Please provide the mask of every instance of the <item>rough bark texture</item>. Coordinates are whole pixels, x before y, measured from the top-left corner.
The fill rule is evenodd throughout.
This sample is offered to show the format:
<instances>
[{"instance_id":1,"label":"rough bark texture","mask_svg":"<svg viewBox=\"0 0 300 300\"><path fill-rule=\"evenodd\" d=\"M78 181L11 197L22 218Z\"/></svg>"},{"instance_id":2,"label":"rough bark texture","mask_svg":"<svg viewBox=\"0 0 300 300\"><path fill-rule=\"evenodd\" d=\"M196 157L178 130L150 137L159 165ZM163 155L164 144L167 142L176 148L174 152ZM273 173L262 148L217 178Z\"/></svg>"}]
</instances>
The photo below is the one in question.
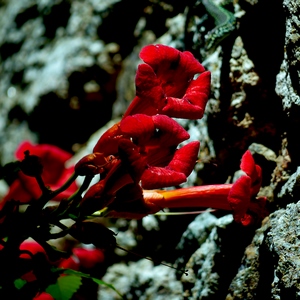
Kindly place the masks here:
<instances>
[{"instance_id":1,"label":"rough bark texture","mask_svg":"<svg viewBox=\"0 0 300 300\"><path fill-rule=\"evenodd\" d=\"M212 73L212 92L203 120L182 123L189 131L192 138L201 141L200 161L188 184L224 183L231 180L238 169L241 155L249 148L263 171L263 184L260 194L268 197L271 214L261 225L245 228L232 222L232 216L217 212L207 212L195 217L188 216L170 217L147 217L140 222L119 220L109 225L118 231L118 243L126 248L189 271L188 277L174 270L119 251L103 279L112 284L129 299L300 299L299 232L300 191L299 186L300 147L298 130L300 121L300 33L300 2L290 0L238 0L225 5L236 16L237 28L212 51L205 51L205 36L215 27L214 20L207 12L201 1L95 0L76 1L58 0L1 0L0 5L0 141L0 165L14 160L13 151L22 140L29 139L35 142L54 144L75 153L74 162L91 149L96 142L108 121L120 117L134 96L134 79L136 67L139 63L138 53L142 46L152 43L161 43L192 52ZM100 287L98 299L119 299L113 291ZM1 182L0 193L4 194L9 182ZM213 0L216 3L229 2Z\"/></svg>"}]
</instances>

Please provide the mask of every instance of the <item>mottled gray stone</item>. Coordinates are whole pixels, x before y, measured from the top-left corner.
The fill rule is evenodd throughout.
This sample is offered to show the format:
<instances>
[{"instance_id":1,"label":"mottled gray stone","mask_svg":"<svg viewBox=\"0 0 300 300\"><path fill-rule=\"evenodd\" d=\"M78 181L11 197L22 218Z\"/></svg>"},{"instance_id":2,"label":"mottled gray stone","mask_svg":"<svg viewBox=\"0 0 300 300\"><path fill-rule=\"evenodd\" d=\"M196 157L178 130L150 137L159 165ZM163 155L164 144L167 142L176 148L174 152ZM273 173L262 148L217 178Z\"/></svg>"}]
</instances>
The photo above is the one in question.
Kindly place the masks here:
<instances>
[{"instance_id":1,"label":"mottled gray stone","mask_svg":"<svg viewBox=\"0 0 300 300\"><path fill-rule=\"evenodd\" d=\"M97 37L97 29L103 22L99 14L119 0L103 1L99 5L98 1L74 1L70 2L61 0L53 1L12 0L0 8L0 36L1 58L0 74L1 78L0 87L0 137L1 141L0 152L0 163L6 163L14 159L13 154L18 144L25 139L37 142L37 136L28 130L24 132L25 124L11 123L7 116L18 105L26 114L30 114L39 103L42 96L53 93L63 101L69 98L69 78L72 73L79 72L96 65L108 72L113 72L114 63L110 56L112 52L118 51L118 46L107 45ZM14 139L10 139L9 132L14 130L16 127Z\"/></svg>"},{"instance_id":2,"label":"mottled gray stone","mask_svg":"<svg viewBox=\"0 0 300 300\"><path fill-rule=\"evenodd\" d=\"M180 281L176 280L175 271L165 266L160 265L154 267L152 262L145 259L135 263L131 262L127 267L125 264L115 264L108 269L106 274L103 278L103 280L111 284L123 295L128 299L155 300L171 299L178 300L183 300L183 290ZM99 299L108 300L121 299L114 291L101 285L99 292Z\"/></svg>"},{"instance_id":3,"label":"mottled gray stone","mask_svg":"<svg viewBox=\"0 0 300 300\"><path fill-rule=\"evenodd\" d=\"M261 259L260 252L260 248L264 240L265 235L267 230L270 226L267 221L262 227L257 230L255 235L250 245L247 246L245 250L245 254L238 271L235 277L232 281L229 287L227 297L226 295L226 300L241 299L265 299L256 297L259 281L261 278L260 271Z\"/></svg>"},{"instance_id":4,"label":"mottled gray stone","mask_svg":"<svg viewBox=\"0 0 300 300\"><path fill-rule=\"evenodd\" d=\"M280 70L277 76L276 89L277 94L282 98L283 105L284 109L290 109L294 105L300 106L300 98L298 93L299 89L300 75L299 66L300 56L299 58L300 49L299 45L300 33L299 35L300 23L299 14L300 4L298 1L284 0L283 4L286 14L286 29L285 40L284 59L281 65Z\"/></svg>"},{"instance_id":5,"label":"mottled gray stone","mask_svg":"<svg viewBox=\"0 0 300 300\"><path fill-rule=\"evenodd\" d=\"M300 228L299 214L300 210L300 201L295 204L289 204L286 209L279 210L271 214L265 221L262 227L257 230L252 242L245 250L245 255L242 261L240 269L231 284L229 290L226 300L249 299L300 299L300 289L299 282L300 276L299 267L299 249L300 241L298 232Z\"/></svg>"},{"instance_id":6,"label":"mottled gray stone","mask_svg":"<svg viewBox=\"0 0 300 300\"><path fill-rule=\"evenodd\" d=\"M144 259L137 262L131 262L127 265L122 263L114 265L108 268L103 280L110 283L128 299L134 299L136 296L139 299L163 299L163 297L170 299L207 299L215 293L219 285L219 274L215 271L216 255L220 255L220 248L222 243L222 239L219 234L218 229L224 229L232 222L233 218L230 214L219 219L207 212L206 212L197 216L194 221L190 223L181 240L177 247L178 255L183 255L176 262L178 270L177 275L175 270L163 265L153 266L153 263ZM110 289L103 286L99 292L99 299L119 299L119 297ZM180 270L187 270L188 275L180 274ZM172 263L167 262L170 266Z\"/></svg>"}]
</instances>

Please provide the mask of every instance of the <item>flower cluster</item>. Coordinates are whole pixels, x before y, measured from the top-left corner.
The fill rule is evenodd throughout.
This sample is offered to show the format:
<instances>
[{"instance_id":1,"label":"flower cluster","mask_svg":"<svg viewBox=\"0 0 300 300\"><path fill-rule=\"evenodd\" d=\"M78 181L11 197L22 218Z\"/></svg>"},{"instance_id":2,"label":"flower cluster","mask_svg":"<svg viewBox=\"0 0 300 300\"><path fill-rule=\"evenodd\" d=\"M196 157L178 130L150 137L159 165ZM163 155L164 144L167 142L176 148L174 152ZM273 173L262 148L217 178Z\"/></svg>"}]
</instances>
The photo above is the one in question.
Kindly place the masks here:
<instances>
[{"instance_id":1,"label":"flower cluster","mask_svg":"<svg viewBox=\"0 0 300 300\"><path fill-rule=\"evenodd\" d=\"M199 141L188 142L185 146L178 147L181 142L189 139L189 134L174 118L198 119L202 117L208 98L210 90L210 72L205 70L201 64L194 58L190 52L181 52L173 48L161 45L151 45L143 48L139 57L146 63L139 65L136 77L136 96L125 113L121 121L113 126L102 135L93 149L93 153L81 159L74 168L80 175L95 174L101 174L100 181L89 188L81 203L81 209L86 215L101 209L104 215L113 217L140 218L148 214L152 214L164 208L181 207L209 207L233 211L235 220L245 225L252 223L256 217L262 218L266 213L264 209L265 198L255 199L261 185L261 172L260 167L256 165L250 152L246 152L242 159L241 168L246 174L233 184L202 186L168 191L160 190L152 190L166 187L177 186L184 182L193 169L198 157Z\"/></svg>"},{"instance_id":2,"label":"flower cluster","mask_svg":"<svg viewBox=\"0 0 300 300\"><path fill-rule=\"evenodd\" d=\"M261 169L255 163L250 151L246 151L242 158L240 167L244 174L233 184L223 184L164 190L162 188L178 186L186 181L198 160L199 140L186 143L191 135L173 118L196 119L202 118L210 91L210 75L188 50L183 52L164 45L150 45L143 48L140 54L143 63L138 66L135 80L136 88L136 95L121 120L106 131L99 139L91 153L79 160L75 166L67 168L64 164L72 155L52 145L34 145L25 141L16 152L17 162L5 166L2 177L11 172L16 178L11 185L8 193L0 203L0 263L3 271L0 275L0 297L8 292L17 298L30 290L29 296L36 299L51 299L50 291L58 289L64 284L71 297L81 285L81 278L88 278L98 283L95 279L79 272L82 268L89 269L105 260L105 251L111 251L116 245L114 233L104 226L95 216L96 212L108 217L141 218L148 214L153 214L164 208L207 207L231 211L236 222L247 225L263 218L267 213L265 206L266 199L256 197L261 185ZM94 245L95 249L74 248L72 252L57 251L47 241L70 235L80 243ZM79 186L75 180L79 176L84 176L84 182ZM92 179L96 175L100 175L98 182L90 186ZM72 219L73 225L67 226L61 220ZM45 283L46 277L57 283L53 286ZM68 276L77 283L70 287ZM24 203L26 208L22 214L19 208ZM66 272L65 268L72 268L74 273ZM30 244L26 243L29 237L35 241ZM51 232L53 227L59 228L59 232ZM56 205L49 205L50 200L56 201Z\"/></svg>"},{"instance_id":3,"label":"flower cluster","mask_svg":"<svg viewBox=\"0 0 300 300\"><path fill-rule=\"evenodd\" d=\"M90 188L81 202L81 208L86 214L108 207L114 210L123 210L127 205L127 217L138 212L142 216L150 212L143 204L143 189L151 189L175 186L184 182L193 169L198 157L199 141L191 142L178 149L178 145L190 137L188 132L172 118L198 119L202 117L210 91L210 74L194 57L189 51L181 52L165 45L151 45L143 48L140 54L141 58L145 63L139 65L136 76L136 96L121 120L104 133L95 146L92 154L85 157L77 163L74 170L80 174L101 173L101 180Z\"/></svg>"}]
</instances>

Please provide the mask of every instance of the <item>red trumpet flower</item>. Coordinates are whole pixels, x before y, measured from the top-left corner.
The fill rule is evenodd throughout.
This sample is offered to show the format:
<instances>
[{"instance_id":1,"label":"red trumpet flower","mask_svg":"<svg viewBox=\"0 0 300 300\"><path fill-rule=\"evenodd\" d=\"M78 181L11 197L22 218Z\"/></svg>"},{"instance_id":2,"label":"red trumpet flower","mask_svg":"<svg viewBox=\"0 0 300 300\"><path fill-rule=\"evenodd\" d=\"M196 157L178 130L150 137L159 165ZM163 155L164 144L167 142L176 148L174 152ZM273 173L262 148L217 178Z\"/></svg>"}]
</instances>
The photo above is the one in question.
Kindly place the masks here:
<instances>
[{"instance_id":1,"label":"red trumpet flower","mask_svg":"<svg viewBox=\"0 0 300 300\"><path fill-rule=\"evenodd\" d=\"M265 210L266 199L263 197L256 198L261 182L261 171L260 166L256 165L249 150L247 150L243 156L241 162L241 170L245 172L234 184L224 184L200 186L171 190L143 190L143 197L139 197L139 202L136 206L137 210L134 212L134 205L130 205L131 210L126 212L126 204L122 205L119 210L118 205L113 206L111 211L108 216L115 217L121 217L140 218L146 215L155 213L164 208L172 208L203 207L226 210L232 211L235 221L241 223L246 226L252 223L257 219L261 219L269 213Z\"/></svg>"}]
</instances>

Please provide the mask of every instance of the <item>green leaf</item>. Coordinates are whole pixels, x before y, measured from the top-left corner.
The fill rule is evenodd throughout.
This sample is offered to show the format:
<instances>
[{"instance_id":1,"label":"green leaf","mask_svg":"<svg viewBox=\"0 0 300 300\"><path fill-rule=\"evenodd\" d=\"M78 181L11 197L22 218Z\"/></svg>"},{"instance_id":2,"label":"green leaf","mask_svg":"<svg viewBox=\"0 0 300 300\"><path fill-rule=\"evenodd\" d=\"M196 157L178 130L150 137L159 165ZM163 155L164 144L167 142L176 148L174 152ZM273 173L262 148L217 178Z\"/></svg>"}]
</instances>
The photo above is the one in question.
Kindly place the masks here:
<instances>
[{"instance_id":1,"label":"green leaf","mask_svg":"<svg viewBox=\"0 0 300 300\"><path fill-rule=\"evenodd\" d=\"M27 281L20 278L18 279L17 279L14 281L14 285L17 289L21 289L27 282Z\"/></svg>"},{"instance_id":2,"label":"green leaf","mask_svg":"<svg viewBox=\"0 0 300 300\"><path fill-rule=\"evenodd\" d=\"M57 269L55 270L64 273L62 274L70 275L74 275L93 280L96 283L100 285L103 285L113 290L123 299L123 297L121 293L112 285L106 282L94 277L92 277L88 274L77 271L70 269Z\"/></svg>"},{"instance_id":3,"label":"green leaf","mask_svg":"<svg viewBox=\"0 0 300 300\"><path fill-rule=\"evenodd\" d=\"M59 277L56 283L48 286L46 290L46 292L50 294L54 299L59 300L68 300L72 299L73 295L78 290L81 285L81 277L80 277L76 275L71 275L67 276L63 276Z\"/></svg>"}]
</instances>

